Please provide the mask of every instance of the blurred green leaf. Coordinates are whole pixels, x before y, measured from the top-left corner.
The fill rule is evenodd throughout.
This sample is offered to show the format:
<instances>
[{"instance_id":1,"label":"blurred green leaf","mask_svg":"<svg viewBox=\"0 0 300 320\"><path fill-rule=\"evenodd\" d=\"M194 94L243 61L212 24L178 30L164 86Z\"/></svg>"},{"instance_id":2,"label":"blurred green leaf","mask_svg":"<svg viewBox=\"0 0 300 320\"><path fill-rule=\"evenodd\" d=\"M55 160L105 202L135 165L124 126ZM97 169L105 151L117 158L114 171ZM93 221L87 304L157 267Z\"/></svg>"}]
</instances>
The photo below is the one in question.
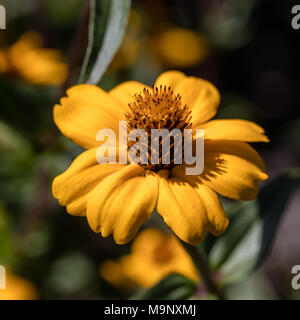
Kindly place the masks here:
<instances>
[{"instance_id":1,"label":"blurred green leaf","mask_svg":"<svg viewBox=\"0 0 300 320\"><path fill-rule=\"evenodd\" d=\"M230 226L223 236L215 240L214 244L210 252L209 259L212 268L220 270L224 276L223 282L230 282L239 281L258 267L262 262L268 253L272 244L273 239L284 211L292 192L298 184L300 180L300 169L292 169L278 177L263 188L256 199L252 201L239 203L233 206L229 213L231 217L230 222Z\"/></svg>"},{"instance_id":2,"label":"blurred green leaf","mask_svg":"<svg viewBox=\"0 0 300 320\"><path fill-rule=\"evenodd\" d=\"M216 117L219 119L229 119L236 118L255 121L256 120L255 115L255 106L249 101L244 97L236 94L228 93L229 94L224 94L222 99L222 103Z\"/></svg>"},{"instance_id":3,"label":"blurred green leaf","mask_svg":"<svg viewBox=\"0 0 300 320\"><path fill-rule=\"evenodd\" d=\"M10 222L9 222L7 213L1 204L0 205L0 264L6 266L11 266L14 262L15 256L15 252L13 234L12 228Z\"/></svg>"},{"instance_id":4,"label":"blurred green leaf","mask_svg":"<svg viewBox=\"0 0 300 320\"><path fill-rule=\"evenodd\" d=\"M0 161L0 199L6 203L10 203L11 201L19 203L26 199L30 191L32 184L32 178L34 155L32 146L28 140L17 131L14 127L10 126L5 123L0 121L0 150L1 154Z\"/></svg>"},{"instance_id":5,"label":"blurred green leaf","mask_svg":"<svg viewBox=\"0 0 300 320\"><path fill-rule=\"evenodd\" d=\"M78 19L78 13L82 7L84 1L80 0L67 0L63 1L59 0L48 0L45 5L46 7L46 13L49 18L48 22L53 25L60 26L67 26L73 24L73 26L76 22L76 19Z\"/></svg>"},{"instance_id":6,"label":"blurred green leaf","mask_svg":"<svg viewBox=\"0 0 300 320\"><path fill-rule=\"evenodd\" d=\"M53 235L52 236L51 231L49 227L45 224L46 225L39 225L38 228L33 228L28 232L22 235L22 240L19 244L19 249L22 253L24 255L28 257L38 257L43 255L49 252Z\"/></svg>"},{"instance_id":7,"label":"blurred green leaf","mask_svg":"<svg viewBox=\"0 0 300 320\"><path fill-rule=\"evenodd\" d=\"M79 252L73 252L67 254L59 259L55 261L51 268L45 284L49 292L51 292L54 296L75 295L83 291L87 293L92 292L95 288L96 283L94 282L95 276L98 276L97 269L96 271L95 267L88 257Z\"/></svg>"},{"instance_id":8,"label":"blurred green leaf","mask_svg":"<svg viewBox=\"0 0 300 320\"><path fill-rule=\"evenodd\" d=\"M19 4L21 3L17 0L2 0L1 3L6 9L7 18L8 16L9 20L7 21L11 21L19 16L25 15L29 13L33 8L34 6L34 2L31 0L23 0L22 5Z\"/></svg>"},{"instance_id":9,"label":"blurred green leaf","mask_svg":"<svg viewBox=\"0 0 300 320\"><path fill-rule=\"evenodd\" d=\"M113 58L119 47L123 38L127 24L131 4L131 0L92 0L90 3L90 14L89 37L88 46L81 73L79 82L83 83L98 84Z\"/></svg>"},{"instance_id":10,"label":"blurred green leaf","mask_svg":"<svg viewBox=\"0 0 300 320\"><path fill-rule=\"evenodd\" d=\"M227 50L231 50L239 48L249 42L253 33L253 27L251 18L254 10L259 1L255 0L242 1L236 0L227 0L219 3L217 6L212 6L203 20L204 29L207 37L215 47Z\"/></svg>"},{"instance_id":11,"label":"blurred green leaf","mask_svg":"<svg viewBox=\"0 0 300 320\"><path fill-rule=\"evenodd\" d=\"M197 287L195 282L189 279L188 279L181 275L177 274L171 274L162 280L154 286L148 289L141 289L137 291L132 295L131 299L136 300L149 300L153 299L168 300L175 300L186 299L192 296L195 292Z\"/></svg>"},{"instance_id":12,"label":"blurred green leaf","mask_svg":"<svg viewBox=\"0 0 300 320\"><path fill-rule=\"evenodd\" d=\"M5 122L15 129L25 138L34 143L40 143L41 135L52 122L52 110L53 104L52 96L55 96L58 92L58 88L42 86L38 87L29 84L19 79L4 76L0 76L0 94L1 116L1 121Z\"/></svg>"},{"instance_id":13,"label":"blurred green leaf","mask_svg":"<svg viewBox=\"0 0 300 320\"><path fill-rule=\"evenodd\" d=\"M229 300L273 300L278 298L274 292L272 287L268 281L263 274L264 273L259 271L253 273L245 278L243 281L236 283L231 284L226 286L226 295Z\"/></svg>"},{"instance_id":14,"label":"blurred green leaf","mask_svg":"<svg viewBox=\"0 0 300 320\"><path fill-rule=\"evenodd\" d=\"M1 121L0 122L0 148L1 152L5 151L6 152L11 152L11 151L15 153L24 155L25 154L31 154L32 150L31 151L31 146L28 141L17 132L11 127L5 123Z\"/></svg>"}]
</instances>

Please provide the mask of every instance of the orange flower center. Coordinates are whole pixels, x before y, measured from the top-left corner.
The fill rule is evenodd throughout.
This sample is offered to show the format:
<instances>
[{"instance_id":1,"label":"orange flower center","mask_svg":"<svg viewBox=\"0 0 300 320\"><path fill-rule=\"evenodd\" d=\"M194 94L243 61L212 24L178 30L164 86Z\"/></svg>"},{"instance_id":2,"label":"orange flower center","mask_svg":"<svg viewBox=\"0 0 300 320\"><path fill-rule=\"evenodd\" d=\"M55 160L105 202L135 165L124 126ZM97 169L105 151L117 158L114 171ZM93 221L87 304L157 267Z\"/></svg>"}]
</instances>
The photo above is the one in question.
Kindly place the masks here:
<instances>
[{"instance_id":1,"label":"orange flower center","mask_svg":"<svg viewBox=\"0 0 300 320\"><path fill-rule=\"evenodd\" d=\"M156 172L162 169L166 169L171 170L174 166L174 137L170 136L170 164L162 164L162 138L160 139L159 144L160 148L159 153L159 164L151 164L151 129L168 129L171 134L173 129L179 129L183 137L184 129L188 129L192 127L191 110L187 105L183 105L181 97L179 94L175 95L171 87L161 86L153 86L151 90L144 88L142 93L134 96L134 101L128 104L130 111L125 114L129 132L135 129L144 129L148 136L148 164L143 164L143 166ZM128 144L128 150L135 142L129 143Z\"/></svg>"},{"instance_id":2,"label":"orange flower center","mask_svg":"<svg viewBox=\"0 0 300 320\"><path fill-rule=\"evenodd\" d=\"M153 258L156 263L162 265L160 264L165 264L169 262L172 259L173 255L173 254L168 245L169 244L163 243L154 248L153 253Z\"/></svg>"}]
</instances>

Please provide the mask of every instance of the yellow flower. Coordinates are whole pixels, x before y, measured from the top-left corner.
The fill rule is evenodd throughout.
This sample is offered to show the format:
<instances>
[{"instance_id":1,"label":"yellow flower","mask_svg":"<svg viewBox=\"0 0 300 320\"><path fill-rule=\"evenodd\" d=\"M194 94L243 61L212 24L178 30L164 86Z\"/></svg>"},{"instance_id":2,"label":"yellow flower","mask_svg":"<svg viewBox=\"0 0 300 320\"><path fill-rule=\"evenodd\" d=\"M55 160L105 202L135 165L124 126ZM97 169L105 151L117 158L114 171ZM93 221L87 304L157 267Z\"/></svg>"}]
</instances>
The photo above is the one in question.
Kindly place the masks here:
<instances>
[{"instance_id":1,"label":"yellow flower","mask_svg":"<svg viewBox=\"0 0 300 320\"><path fill-rule=\"evenodd\" d=\"M6 277L6 289L0 289L0 300L34 300L38 299L38 296L37 291L33 284L27 280L19 276L13 274L9 272L7 272Z\"/></svg>"},{"instance_id":2,"label":"yellow flower","mask_svg":"<svg viewBox=\"0 0 300 320\"><path fill-rule=\"evenodd\" d=\"M153 89L135 81L126 82L107 92L96 86L90 85L76 85L67 91L67 97L61 98L61 104L54 107L54 121L64 135L87 150L77 157L68 169L62 174L54 179L52 189L54 197L64 206L71 215L86 216L91 228L105 237L112 233L117 244L124 244L133 239L141 225L149 218L155 208L175 234L184 241L191 244L201 243L208 231L217 237L227 229L228 220L216 193L233 199L250 200L257 196L259 181L267 179L264 162L258 154L247 142L267 142L268 138L264 134L264 129L252 122L241 120L209 120L216 114L220 99L217 89L210 82L194 77L186 77L182 72L168 71L157 79ZM127 120L130 129L137 127L147 130L151 127L163 128L188 127L205 129L204 158L204 171L199 175L185 175L185 165L152 166L135 164L99 164L96 159L96 153L100 143L96 141L96 135L99 130L105 128L112 129L117 135L119 126L119 120ZM156 107L157 113L150 111ZM154 98L156 106L151 105Z\"/></svg>"},{"instance_id":3,"label":"yellow flower","mask_svg":"<svg viewBox=\"0 0 300 320\"><path fill-rule=\"evenodd\" d=\"M142 231L133 242L131 249L131 253L123 257L117 262L109 260L104 262L100 267L100 273L103 278L115 286L122 287L137 286L147 288L153 286L168 275L172 273L177 273L198 282L199 278L198 273L191 258L179 242L174 236L156 229L149 228Z\"/></svg>"},{"instance_id":4,"label":"yellow flower","mask_svg":"<svg viewBox=\"0 0 300 320\"><path fill-rule=\"evenodd\" d=\"M156 57L158 57L165 66L170 68L185 68L192 67L198 64L204 60L208 54L208 46L204 37L199 34L188 29L181 28L177 27L169 27L151 38L149 43Z\"/></svg>"},{"instance_id":5,"label":"yellow flower","mask_svg":"<svg viewBox=\"0 0 300 320\"><path fill-rule=\"evenodd\" d=\"M53 49L46 49L42 48L42 40L39 34L32 32L27 32L15 43L11 46L0 51L0 72L8 72L15 73L28 82L37 85L60 85L66 80L68 72L66 64L63 61L60 51Z\"/></svg>"}]
</instances>

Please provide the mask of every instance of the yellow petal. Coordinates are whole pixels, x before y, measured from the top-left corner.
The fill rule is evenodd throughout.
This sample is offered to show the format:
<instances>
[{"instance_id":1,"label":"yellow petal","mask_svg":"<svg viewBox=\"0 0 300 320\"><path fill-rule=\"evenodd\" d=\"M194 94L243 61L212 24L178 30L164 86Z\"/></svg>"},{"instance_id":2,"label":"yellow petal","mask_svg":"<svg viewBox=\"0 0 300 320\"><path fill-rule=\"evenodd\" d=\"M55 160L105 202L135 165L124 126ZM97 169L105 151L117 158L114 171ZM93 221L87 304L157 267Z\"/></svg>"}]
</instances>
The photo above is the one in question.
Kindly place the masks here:
<instances>
[{"instance_id":1,"label":"yellow petal","mask_svg":"<svg viewBox=\"0 0 300 320\"><path fill-rule=\"evenodd\" d=\"M117 136L118 131L119 121L124 119L124 113L121 106L104 91L96 86L83 84L85 85L76 85L67 91L68 97L61 98L61 105L56 105L54 108L54 121L63 134L77 144L87 149L99 146L99 142L96 141L96 135L98 131L105 128L113 129Z\"/></svg>"},{"instance_id":2,"label":"yellow petal","mask_svg":"<svg viewBox=\"0 0 300 320\"><path fill-rule=\"evenodd\" d=\"M60 51L52 49L32 49L28 51L23 53L22 59L20 59L20 51L18 54L19 61L15 61L14 65L17 71L24 79L30 83L37 85L59 85L63 84L66 80L68 75L68 70L66 65L63 61L63 57ZM31 68L32 64L34 64L35 68Z\"/></svg>"},{"instance_id":3,"label":"yellow petal","mask_svg":"<svg viewBox=\"0 0 300 320\"><path fill-rule=\"evenodd\" d=\"M179 71L169 71L162 73L157 79L154 86L160 86L160 85L164 86L165 84L168 88L169 86L174 89L178 83L186 78L185 74Z\"/></svg>"},{"instance_id":4,"label":"yellow petal","mask_svg":"<svg viewBox=\"0 0 300 320\"><path fill-rule=\"evenodd\" d=\"M181 94L183 104L187 104L192 111L192 122L194 127L196 127L200 124L212 118L216 114L218 106L220 102L220 95L217 89L209 82L205 80L199 78L193 77L186 77L183 73L175 71L169 71L162 74L157 80L155 84L157 86L162 85L171 86L176 94Z\"/></svg>"},{"instance_id":5,"label":"yellow petal","mask_svg":"<svg viewBox=\"0 0 300 320\"><path fill-rule=\"evenodd\" d=\"M120 260L121 265L124 273L127 277L139 287L145 288L149 288L153 286L158 282L168 275L163 268L157 268L153 263L153 259L145 259L145 256L138 254L133 253L123 256Z\"/></svg>"},{"instance_id":6,"label":"yellow petal","mask_svg":"<svg viewBox=\"0 0 300 320\"><path fill-rule=\"evenodd\" d=\"M8 49L9 61L13 70L21 76L28 82L38 85L59 85L65 82L68 74L67 67L63 60L63 55L59 50L42 48L43 42L41 37L38 33L32 32L27 32L21 36L19 40Z\"/></svg>"},{"instance_id":7,"label":"yellow petal","mask_svg":"<svg viewBox=\"0 0 300 320\"><path fill-rule=\"evenodd\" d=\"M205 208L199 196L192 186L188 183L186 181L174 178L167 178L168 171L163 170L158 173L159 179L159 193L157 205L157 210L167 224L180 239L190 244L196 244L201 242L204 238L207 232L208 222Z\"/></svg>"},{"instance_id":8,"label":"yellow petal","mask_svg":"<svg viewBox=\"0 0 300 320\"><path fill-rule=\"evenodd\" d=\"M13 44L12 47L19 45L19 46L23 46L23 48L27 47L36 48L41 48L43 45L43 41L42 36L38 33L34 31L29 31L25 33L21 35L21 36L16 43Z\"/></svg>"},{"instance_id":9,"label":"yellow petal","mask_svg":"<svg viewBox=\"0 0 300 320\"><path fill-rule=\"evenodd\" d=\"M178 273L196 281L200 279L191 258L175 236L158 230L158 229L147 228L138 234L132 245L130 254L122 257L120 260L120 264L123 272L126 276L139 286L146 288L151 287L171 273Z\"/></svg>"},{"instance_id":10,"label":"yellow petal","mask_svg":"<svg viewBox=\"0 0 300 320\"><path fill-rule=\"evenodd\" d=\"M197 176L191 176L193 175L187 176L185 174L184 167L178 166L173 169L171 174L175 177L182 180L188 181L197 193L201 200L205 208L205 209L209 224L208 229L212 234L216 236L220 236L226 229L229 222L225 212L219 199L216 193L205 185Z\"/></svg>"},{"instance_id":11,"label":"yellow petal","mask_svg":"<svg viewBox=\"0 0 300 320\"><path fill-rule=\"evenodd\" d=\"M200 125L196 128L200 129L204 129L204 135L205 139L214 140L231 140L251 142L268 142L269 140L264 133L264 129L258 125L253 122L245 120L234 119L230 120L213 120Z\"/></svg>"},{"instance_id":12,"label":"yellow petal","mask_svg":"<svg viewBox=\"0 0 300 320\"><path fill-rule=\"evenodd\" d=\"M187 68L192 67L198 64L205 59L208 53L208 47L205 38L201 36L198 32L194 32L191 30L182 28L174 27L168 27L158 34L150 39L150 45L154 53L165 66L177 68Z\"/></svg>"},{"instance_id":13,"label":"yellow petal","mask_svg":"<svg viewBox=\"0 0 300 320\"><path fill-rule=\"evenodd\" d=\"M239 200L251 200L255 198L258 192L258 184L261 180L265 180L268 176L265 172L265 167L264 162L256 151L246 143L233 141L210 141L205 143L204 170L199 179L204 182L207 186L223 196Z\"/></svg>"},{"instance_id":14,"label":"yellow petal","mask_svg":"<svg viewBox=\"0 0 300 320\"><path fill-rule=\"evenodd\" d=\"M205 185L203 184L198 184L196 188L197 191L202 200L205 207L209 223L209 231L215 236L219 236L224 233L224 232L228 226L229 221L218 197L217 194Z\"/></svg>"},{"instance_id":15,"label":"yellow petal","mask_svg":"<svg viewBox=\"0 0 300 320\"><path fill-rule=\"evenodd\" d=\"M93 191L89 196L87 214L88 221L92 229L96 232L101 232L102 236L105 237L112 233L116 242L120 244L126 243L133 239L139 228L149 217L153 211L157 201L158 185L156 176L149 172L145 172L141 166L132 164L125 167L125 168L111 175L102 181Z\"/></svg>"},{"instance_id":16,"label":"yellow petal","mask_svg":"<svg viewBox=\"0 0 300 320\"><path fill-rule=\"evenodd\" d=\"M134 285L133 281L127 277L123 270L121 263L112 260L108 260L103 262L100 267L100 273L103 278L108 282L116 287L118 287L124 289L128 289L133 287Z\"/></svg>"},{"instance_id":17,"label":"yellow petal","mask_svg":"<svg viewBox=\"0 0 300 320\"><path fill-rule=\"evenodd\" d=\"M74 160L70 167L62 174L55 178L52 185L52 192L54 197L58 200L61 205L65 206L69 214L81 216L86 214L87 201L89 193L96 187L99 182L109 175L119 170L125 166L108 164L104 165L98 164L96 157L97 147L84 152Z\"/></svg>"},{"instance_id":18,"label":"yellow petal","mask_svg":"<svg viewBox=\"0 0 300 320\"><path fill-rule=\"evenodd\" d=\"M130 102L134 101L134 98L135 94L141 94L144 88L148 89L152 89L143 84L136 81L127 81L117 86L109 91L110 96L120 104L123 106L125 112L127 111L128 105Z\"/></svg>"},{"instance_id":19,"label":"yellow petal","mask_svg":"<svg viewBox=\"0 0 300 320\"><path fill-rule=\"evenodd\" d=\"M0 300L35 300L39 299L38 293L36 287L29 281L24 278L21 277L16 275L9 272L7 272L6 277L6 289L0 289Z\"/></svg>"}]
</instances>

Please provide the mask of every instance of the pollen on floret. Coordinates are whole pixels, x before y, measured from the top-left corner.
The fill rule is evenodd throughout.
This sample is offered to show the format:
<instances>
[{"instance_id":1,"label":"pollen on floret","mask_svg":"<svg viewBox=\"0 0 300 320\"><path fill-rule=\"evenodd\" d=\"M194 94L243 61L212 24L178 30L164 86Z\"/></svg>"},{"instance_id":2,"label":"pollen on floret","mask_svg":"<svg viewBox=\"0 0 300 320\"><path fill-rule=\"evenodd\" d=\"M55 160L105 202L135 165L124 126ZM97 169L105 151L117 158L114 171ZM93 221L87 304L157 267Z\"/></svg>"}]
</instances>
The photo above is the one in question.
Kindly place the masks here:
<instances>
[{"instance_id":1,"label":"pollen on floret","mask_svg":"<svg viewBox=\"0 0 300 320\"><path fill-rule=\"evenodd\" d=\"M174 140L171 136L170 153L170 164L163 164L161 154L159 157L159 164L153 164L151 160L151 129L168 129L170 133L174 129L179 129L183 137L184 129L192 129L192 118L191 111L188 105L182 103L182 99L180 94L175 94L172 88L170 87L159 85L161 86L154 86L150 89L144 88L142 92L134 95L133 101L128 104L129 110L125 115L129 131L136 129L144 129L148 136L148 154L149 164L144 164L145 167L154 171L158 171L162 169L170 169L174 167ZM135 143L129 143L127 148L129 148ZM160 145L163 143L160 140Z\"/></svg>"}]
</instances>

